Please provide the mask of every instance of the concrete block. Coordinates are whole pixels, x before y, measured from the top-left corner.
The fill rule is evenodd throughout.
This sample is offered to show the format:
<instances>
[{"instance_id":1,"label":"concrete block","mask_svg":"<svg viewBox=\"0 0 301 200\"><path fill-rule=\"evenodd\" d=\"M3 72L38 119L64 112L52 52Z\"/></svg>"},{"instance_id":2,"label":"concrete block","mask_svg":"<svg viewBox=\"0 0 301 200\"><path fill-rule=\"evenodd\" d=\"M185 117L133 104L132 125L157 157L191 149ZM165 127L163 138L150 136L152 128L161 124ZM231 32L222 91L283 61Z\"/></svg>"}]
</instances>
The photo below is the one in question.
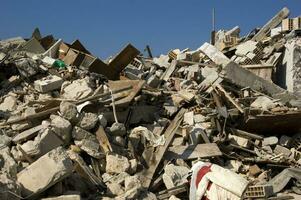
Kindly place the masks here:
<instances>
[{"instance_id":1,"label":"concrete block","mask_svg":"<svg viewBox=\"0 0 301 200\"><path fill-rule=\"evenodd\" d=\"M169 105L165 105L163 106L165 113L166 111L166 115L171 116L172 116L177 112L179 108L177 106Z\"/></svg>"},{"instance_id":2,"label":"concrete block","mask_svg":"<svg viewBox=\"0 0 301 200\"><path fill-rule=\"evenodd\" d=\"M64 82L64 83L62 86L62 90L61 92L63 97L67 99L69 99L76 100L85 98L91 95L93 92L92 87L91 89L86 79L79 79L72 82L73 83L68 82Z\"/></svg>"},{"instance_id":3,"label":"concrete block","mask_svg":"<svg viewBox=\"0 0 301 200\"><path fill-rule=\"evenodd\" d=\"M131 176L126 172L122 172L117 175L114 175L114 176L110 174L106 173L105 172L102 176L103 181L105 182L116 183L120 184L124 184L125 178L129 176Z\"/></svg>"},{"instance_id":4,"label":"concrete block","mask_svg":"<svg viewBox=\"0 0 301 200\"><path fill-rule=\"evenodd\" d=\"M273 194L273 190L272 186L268 185L257 185L253 186L249 186L246 190L244 196L246 198L255 199L266 198L272 195Z\"/></svg>"},{"instance_id":5,"label":"concrete block","mask_svg":"<svg viewBox=\"0 0 301 200\"><path fill-rule=\"evenodd\" d=\"M61 147L60 147L51 151L43 156L23 170L17 174L17 181L23 186L22 192L22 196L26 196L34 194L36 195L44 191L58 182L62 180L73 172L73 165L71 160L68 156L67 152Z\"/></svg>"},{"instance_id":6,"label":"concrete block","mask_svg":"<svg viewBox=\"0 0 301 200\"><path fill-rule=\"evenodd\" d=\"M34 82L34 88L38 91L44 93L50 92L51 91L60 89L61 86L63 82L63 79L60 77L53 75L49 76L48 76Z\"/></svg>"},{"instance_id":7,"label":"concrete block","mask_svg":"<svg viewBox=\"0 0 301 200\"><path fill-rule=\"evenodd\" d=\"M194 122L197 123L205 122L206 121L206 117L204 115L200 114L196 114L195 116L194 114Z\"/></svg>"}]
</instances>

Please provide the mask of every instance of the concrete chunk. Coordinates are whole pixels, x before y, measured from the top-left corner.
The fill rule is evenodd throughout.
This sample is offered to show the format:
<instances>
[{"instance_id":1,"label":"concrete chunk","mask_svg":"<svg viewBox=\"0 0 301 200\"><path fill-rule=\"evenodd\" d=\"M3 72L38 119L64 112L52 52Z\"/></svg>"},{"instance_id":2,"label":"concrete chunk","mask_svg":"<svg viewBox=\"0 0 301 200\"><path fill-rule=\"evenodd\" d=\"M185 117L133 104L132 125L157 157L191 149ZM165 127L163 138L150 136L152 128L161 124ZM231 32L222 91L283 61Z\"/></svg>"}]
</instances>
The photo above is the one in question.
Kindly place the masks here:
<instances>
[{"instance_id":1,"label":"concrete chunk","mask_svg":"<svg viewBox=\"0 0 301 200\"><path fill-rule=\"evenodd\" d=\"M123 156L115 154L110 154L106 156L106 172L109 173L118 173L127 172L130 168L130 164L127 158Z\"/></svg>"},{"instance_id":2,"label":"concrete chunk","mask_svg":"<svg viewBox=\"0 0 301 200\"><path fill-rule=\"evenodd\" d=\"M163 177L163 181L167 189L174 188L172 187L178 186L185 182L186 182L186 176L189 172L191 170L186 167L182 166L177 166L173 164L170 164L165 166Z\"/></svg>"},{"instance_id":3,"label":"concrete chunk","mask_svg":"<svg viewBox=\"0 0 301 200\"><path fill-rule=\"evenodd\" d=\"M34 194L38 194L44 191L58 182L62 180L66 177L71 174L73 169L73 165L71 160L68 156L66 151L62 147L58 147L43 156L26 168L17 174L17 181L23 186L22 193L23 197Z\"/></svg>"},{"instance_id":4,"label":"concrete chunk","mask_svg":"<svg viewBox=\"0 0 301 200\"><path fill-rule=\"evenodd\" d=\"M71 133L72 127L71 123L67 120L59 116L53 115L50 117L52 118L51 123L52 130L62 139L67 143L70 141L71 137Z\"/></svg>"},{"instance_id":5,"label":"concrete chunk","mask_svg":"<svg viewBox=\"0 0 301 200\"><path fill-rule=\"evenodd\" d=\"M126 129L123 123L115 123L117 122L113 123L109 130L110 130L110 133L115 136L122 136L126 134Z\"/></svg>"},{"instance_id":6,"label":"concrete chunk","mask_svg":"<svg viewBox=\"0 0 301 200\"><path fill-rule=\"evenodd\" d=\"M0 110L3 111L14 111L12 110L16 109L17 105L17 99L13 96L7 96L0 105Z\"/></svg>"},{"instance_id":7,"label":"concrete chunk","mask_svg":"<svg viewBox=\"0 0 301 200\"><path fill-rule=\"evenodd\" d=\"M100 147L99 143L95 135L79 127L75 126L72 131L72 136L74 140L74 143L78 146L84 151L91 156L97 158L101 158L101 154Z\"/></svg>"},{"instance_id":8,"label":"concrete chunk","mask_svg":"<svg viewBox=\"0 0 301 200\"><path fill-rule=\"evenodd\" d=\"M76 105L69 102L63 102L65 101L61 102L60 107L60 112L63 117L68 120L72 123L75 123L77 120L77 114L78 114Z\"/></svg>"},{"instance_id":9,"label":"concrete chunk","mask_svg":"<svg viewBox=\"0 0 301 200\"><path fill-rule=\"evenodd\" d=\"M90 130L94 128L98 121L98 116L96 114L92 113L84 113L81 119L80 118L79 126L84 129L86 130Z\"/></svg>"}]
</instances>

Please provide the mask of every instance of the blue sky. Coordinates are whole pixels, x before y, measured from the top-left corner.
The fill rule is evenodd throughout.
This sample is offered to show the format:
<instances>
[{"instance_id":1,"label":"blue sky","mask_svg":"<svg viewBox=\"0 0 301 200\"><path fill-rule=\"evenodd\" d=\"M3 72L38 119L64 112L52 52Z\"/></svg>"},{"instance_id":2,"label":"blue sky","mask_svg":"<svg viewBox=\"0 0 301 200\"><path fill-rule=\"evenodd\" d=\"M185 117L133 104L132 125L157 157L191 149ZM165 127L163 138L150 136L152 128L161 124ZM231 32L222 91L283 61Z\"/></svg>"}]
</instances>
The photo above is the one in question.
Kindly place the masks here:
<instances>
[{"instance_id":1,"label":"blue sky","mask_svg":"<svg viewBox=\"0 0 301 200\"><path fill-rule=\"evenodd\" d=\"M165 54L171 49L178 48L183 49L187 47L194 49L198 47L210 38L212 9L215 8L216 14L216 29L229 29L237 25L241 27L241 33L245 34L254 28L261 26L279 11L282 7L287 6L290 10L291 16L294 17L301 15L301 0L251 0L247 1L237 0L162 0L88 0L84 1L32 0L1 0L0 23L0 38L3 39L16 36L29 37L35 27L39 27L42 35L52 34L57 38L61 38L67 42L71 42L77 38L95 55L103 59L118 52L124 45L130 42L138 48L143 51L146 44L150 45L154 55Z\"/></svg>"}]
</instances>

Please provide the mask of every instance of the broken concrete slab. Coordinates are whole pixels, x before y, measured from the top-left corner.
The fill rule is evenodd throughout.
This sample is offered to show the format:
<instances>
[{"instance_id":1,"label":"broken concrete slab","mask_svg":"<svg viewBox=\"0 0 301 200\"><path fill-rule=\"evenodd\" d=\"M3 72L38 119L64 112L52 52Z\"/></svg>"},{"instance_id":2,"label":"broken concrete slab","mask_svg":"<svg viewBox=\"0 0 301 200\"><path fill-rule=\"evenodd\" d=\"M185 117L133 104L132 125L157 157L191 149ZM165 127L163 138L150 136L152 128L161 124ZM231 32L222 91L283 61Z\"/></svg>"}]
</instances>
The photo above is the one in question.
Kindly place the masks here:
<instances>
[{"instance_id":1,"label":"broken concrete slab","mask_svg":"<svg viewBox=\"0 0 301 200\"><path fill-rule=\"evenodd\" d=\"M230 62L230 59L228 58L221 52L215 47L212 45L208 43L204 43L198 50L199 50L209 57L212 61L218 65L220 65L224 67Z\"/></svg>"},{"instance_id":2,"label":"broken concrete slab","mask_svg":"<svg viewBox=\"0 0 301 200\"><path fill-rule=\"evenodd\" d=\"M270 95L275 98L278 98L282 100L282 102L287 102L295 98L294 95L293 95L289 93L285 90L274 84L257 76L251 72L241 67L237 64L233 62L228 63L224 68L225 72L225 76L229 81L242 87L250 87L255 90L257 91L261 91Z\"/></svg>"},{"instance_id":3,"label":"broken concrete slab","mask_svg":"<svg viewBox=\"0 0 301 200\"><path fill-rule=\"evenodd\" d=\"M34 157L38 157L42 156L52 150L64 144L62 140L53 132L48 128L37 136L35 138L33 141L28 141L22 144L21 147L28 155Z\"/></svg>"},{"instance_id":4,"label":"broken concrete slab","mask_svg":"<svg viewBox=\"0 0 301 200\"><path fill-rule=\"evenodd\" d=\"M86 80L84 79L79 79L72 82L73 83L64 82L61 89L61 93L64 98L70 100L77 100L85 98L89 96L93 93L93 91Z\"/></svg>"},{"instance_id":5,"label":"broken concrete slab","mask_svg":"<svg viewBox=\"0 0 301 200\"><path fill-rule=\"evenodd\" d=\"M60 181L72 173L73 170L73 166L72 162L68 156L66 151L61 147L60 147L51 151L43 156L23 170L17 174L17 180L22 186L22 197L26 197L39 194L56 183Z\"/></svg>"}]
</instances>

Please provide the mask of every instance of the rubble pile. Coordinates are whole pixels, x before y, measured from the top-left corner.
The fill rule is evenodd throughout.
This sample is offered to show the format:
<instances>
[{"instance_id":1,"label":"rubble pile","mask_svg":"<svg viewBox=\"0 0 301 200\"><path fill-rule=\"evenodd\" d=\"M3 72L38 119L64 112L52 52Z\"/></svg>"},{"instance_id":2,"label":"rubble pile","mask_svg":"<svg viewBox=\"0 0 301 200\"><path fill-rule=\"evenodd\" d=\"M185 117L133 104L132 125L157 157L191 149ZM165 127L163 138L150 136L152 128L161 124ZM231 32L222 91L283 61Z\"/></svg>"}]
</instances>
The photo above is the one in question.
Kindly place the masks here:
<instances>
[{"instance_id":1,"label":"rubble pile","mask_svg":"<svg viewBox=\"0 0 301 200\"><path fill-rule=\"evenodd\" d=\"M51 200L110 199L193 199L301 199L301 193L301 36L300 18L288 19L289 10L284 8L260 29L255 29L245 36L239 36L239 27L218 31L212 39L212 44L205 43L195 50L186 49L182 50L176 49L158 57L153 57L148 46L148 55L143 55L131 43L124 47L116 56L104 61L93 55L77 40L70 44L51 35L42 36L37 28L29 40L18 37L0 41L0 115L1 119L0 154L0 199L43 199Z\"/></svg>"}]
</instances>

